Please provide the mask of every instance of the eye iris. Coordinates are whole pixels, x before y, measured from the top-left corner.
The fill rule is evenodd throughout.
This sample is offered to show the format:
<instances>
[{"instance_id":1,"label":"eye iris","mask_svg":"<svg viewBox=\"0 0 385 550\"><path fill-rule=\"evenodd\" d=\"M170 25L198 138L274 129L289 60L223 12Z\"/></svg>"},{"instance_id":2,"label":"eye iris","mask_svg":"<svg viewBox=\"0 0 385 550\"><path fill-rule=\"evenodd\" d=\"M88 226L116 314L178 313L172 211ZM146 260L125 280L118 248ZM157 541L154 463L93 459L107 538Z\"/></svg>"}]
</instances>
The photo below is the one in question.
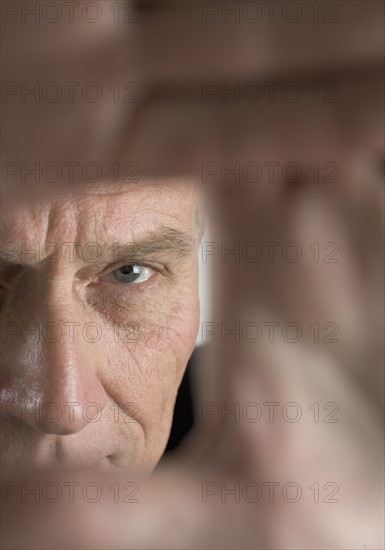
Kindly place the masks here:
<instances>
[{"instance_id":1,"label":"eye iris","mask_svg":"<svg viewBox=\"0 0 385 550\"><path fill-rule=\"evenodd\" d=\"M124 265L116 271L116 277L119 281L124 282L131 283L136 281L142 274L142 267L135 265Z\"/></svg>"}]
</instances>

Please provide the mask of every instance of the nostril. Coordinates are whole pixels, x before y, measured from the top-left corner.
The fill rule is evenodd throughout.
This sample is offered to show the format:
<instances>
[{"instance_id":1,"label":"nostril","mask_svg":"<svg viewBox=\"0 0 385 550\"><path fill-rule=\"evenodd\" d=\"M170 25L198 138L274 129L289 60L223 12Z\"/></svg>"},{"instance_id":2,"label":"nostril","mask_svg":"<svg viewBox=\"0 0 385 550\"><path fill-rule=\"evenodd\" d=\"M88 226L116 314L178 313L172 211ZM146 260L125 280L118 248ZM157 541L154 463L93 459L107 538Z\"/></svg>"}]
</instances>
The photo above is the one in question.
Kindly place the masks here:
<instances>
[{"instance_id":1,"label":"nostril","mask_svg":"<svg viewBox=\"0 0 385 550\"><path fill-rule=\"evenodd\" d=\"M90 423L86 421L80 416L71 417L67 415L63 414L55 418L44 415L41 416L39 421L35 423L37 430L47 434L52 434L65 436L74 434L82 430Z\"/></svg>"},{"instance_id":2,"label":"nostril","mask_svg":"<svg viewBox=\"0 0 385 550\"><path fill-rule=\"evenodd\" d=\"M44 423L46 424L41 424L37 426L39 431L45 434L50 435L54 435L67 436L72 435L81 430L77 429L73 429L73 427L67 426L62 424Z\"/></svg>"}]
</instances>

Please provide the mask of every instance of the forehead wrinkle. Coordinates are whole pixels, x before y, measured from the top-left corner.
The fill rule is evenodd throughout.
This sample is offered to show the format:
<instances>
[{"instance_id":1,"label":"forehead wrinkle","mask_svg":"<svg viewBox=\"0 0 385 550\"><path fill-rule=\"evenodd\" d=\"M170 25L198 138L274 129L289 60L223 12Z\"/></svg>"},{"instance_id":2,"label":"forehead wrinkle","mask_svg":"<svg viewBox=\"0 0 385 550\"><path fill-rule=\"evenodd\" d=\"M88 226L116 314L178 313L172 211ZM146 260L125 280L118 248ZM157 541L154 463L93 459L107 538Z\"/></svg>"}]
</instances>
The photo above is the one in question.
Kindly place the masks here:
<instances>
[{"instance_id":1,"label":"forehead wrinkle","mask_svg":"<svg viewBox=\"0 0 385 550\"><path fill-rule=\"evenodd\" d=\"M191 195L184 196L180 193L162 193L160 197L142 188L142 193L128 194L118 198L106 197L102 207L99 212L100 220L98 231L102 240L119 241L123 239L127 242L145 239L150 232L158 230L161 226L167 226L184 229L186 225L186 216L191 218L194 222L194 210L191 210ZM187 228L192 231L195 227Z\"/></svg>"},{"instance_id":2,"label":"forehead wrinkle","mask_svg":"<svg viewBox=\"0 0 385 550\"><path fill-rule=\"evenodd\" d=\"M124 241L124 243L145 240L148 235L161 227L170 226L168 231L162 231L163 244L158 242L157 250L173 249L172 239L179 239L182 254L192 246L186 238L180 239L171 226L184 227L192 196L192 190L190 185L183 194L180 186L163 185L159 195L148 186L132 189L126 193L101 195L91 197L75 195L58 198L51 202L42 202L29 209L20 208L20 215L13 216L13 220L6 232L12 241L23 240L30 243L34 241L48 244L54 242L58 244L67 242L76 243L108 241L106 244Z\"/></svg>"},{"instance_id":3,"label":"forehead wrinkle","mask_svg":"<svg viewBox=\"0 0 385 550\"><path fill-rule=\"evenodd\" d=\"M36 244L43 246L48 242L55 240L49 237L52 232L54 238L56 233L53 229L54 222L53 219L53 209L56 204L49 204L42 202L27 209L22 207L12 209L2 217L3 221L1 228L1 236L3 242L11 242L17 244L21 242L26 244L26 246ZM59 233L60 231L61 228L57 228Z\"/></svg>"}]
</instances>

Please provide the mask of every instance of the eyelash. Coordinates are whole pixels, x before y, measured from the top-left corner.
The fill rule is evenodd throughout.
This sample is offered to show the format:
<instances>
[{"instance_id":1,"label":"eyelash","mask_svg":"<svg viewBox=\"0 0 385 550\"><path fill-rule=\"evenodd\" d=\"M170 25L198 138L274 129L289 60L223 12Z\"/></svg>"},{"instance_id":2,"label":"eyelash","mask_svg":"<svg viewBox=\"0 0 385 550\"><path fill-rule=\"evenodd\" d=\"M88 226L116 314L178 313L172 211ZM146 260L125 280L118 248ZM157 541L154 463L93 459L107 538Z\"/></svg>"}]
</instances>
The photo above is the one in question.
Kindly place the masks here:
<instances>
[{"instance_id":1,"label":"eyelash","mask_svg":"<svg viewBox=\"0 0 385 550\"><path fill-rule=\"evenodd\" d=\"M99 287L107 287L111 288L114 287L116 293L122 291L125 293L141 293L154 290L161 284L161 275L166 276L171 274L166 267L158 265L158 266L148 264L140 261L130 260L131 261L120 262L120 263L110 267L99 275L97 279L93 281L93 287L95 283ZM154 272L152 276L146 281L138 283L119 283L118 281L115 283L101 280L102 278L113 274L113 273L126 265L135 265L147 268Z\"/></svg>"}]
</instances>

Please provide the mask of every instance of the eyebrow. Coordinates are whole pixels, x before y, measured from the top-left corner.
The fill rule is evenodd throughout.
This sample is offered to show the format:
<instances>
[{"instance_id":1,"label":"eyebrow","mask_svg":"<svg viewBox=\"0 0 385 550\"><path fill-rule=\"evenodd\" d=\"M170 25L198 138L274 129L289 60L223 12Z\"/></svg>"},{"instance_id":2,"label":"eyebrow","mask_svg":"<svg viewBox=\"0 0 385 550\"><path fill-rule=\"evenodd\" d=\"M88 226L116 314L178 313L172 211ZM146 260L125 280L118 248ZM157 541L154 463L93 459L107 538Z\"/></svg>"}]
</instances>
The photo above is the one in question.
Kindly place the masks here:
<instances>
[{"instance_id":1,"label":"eyebrow","mask_svg":"<svg viewBox=\"0 0 385 550\"><path fill-rule=\"evenodd\" d=\"M121 244L117 242L109 248L113 255L115 261L130 259L143 259L150 256L155 257L166 253L171 255L176 258L184 258L190 256L193 252L195 245L195 239L187 232L166 226L162 226L159 230L152 232L149 236L144 239L130 243Z\"/></svg>"},{"instance_id":2,"label":"eyebrow","mask_svg":"<svg viewBox=\"0 0 385 550\"><path fill-rule=\"evenodd\" d=\"M156 258L166 254L176 259L182 259L192 255L194 250L196 241L189 232L162 225L158 230L152 232L146 237L141 240L124 243L116 241L110 244L101 241L92 243L98 245L102 251L101 259L97 261L86 261L87 264L97 265L112 262L139 260L144 260L147 258ZM4 265L28 265L23 259L19 244L23 245L24 243L4 243L4 245L11 245L18 248L10 259L10 252L4 251L2 246L0 252L0 262ZM49 262L48 258L42 258L36 263L42 263ZM78 259L79 257L75 247L75 255ZM47 243L47 247L54 243ZM81 243L76 243L81 248Z\"/></svg>"}]
</instances>

